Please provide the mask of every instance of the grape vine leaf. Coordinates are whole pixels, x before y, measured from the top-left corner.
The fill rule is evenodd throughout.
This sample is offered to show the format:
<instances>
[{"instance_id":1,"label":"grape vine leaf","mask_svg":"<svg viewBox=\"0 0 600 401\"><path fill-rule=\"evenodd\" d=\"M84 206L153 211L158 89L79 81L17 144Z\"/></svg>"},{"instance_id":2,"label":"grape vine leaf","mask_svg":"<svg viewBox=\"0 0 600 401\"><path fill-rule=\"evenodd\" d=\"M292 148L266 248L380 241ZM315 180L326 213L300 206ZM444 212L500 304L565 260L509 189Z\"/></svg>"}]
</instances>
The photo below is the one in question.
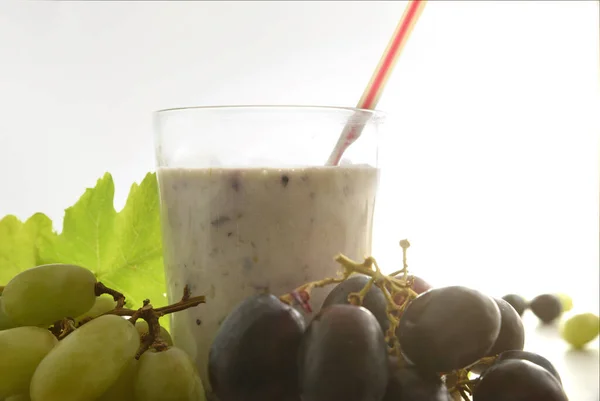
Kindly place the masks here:
<instances>
[{"instance_id":1,"label":"grape vine leaf","mask_svg":"<svg viewBox=\"0 0 600 401\"><path fill-rule=\"evenodd\" d=\"M148 173L141 183L132 185L124 208L118 213L114 207L114 183L111 175L107 173L97 181L95 188L88 188L75 204L65 210L63 229L60 234L45 233L38 238L39 264L56 263L68 263L83 266L93 271L99 281L110 287L123 293L126 297L128 307L137 308L142 306L143 300L149 299L154 307L164 306L167 302L163 263L158 189L156 173Z\"/></svg>"},{"instance_id":2,"label":"grape vine leaf","mask_svg":"<svg viewBox=\"0 0 600 401\"><path fill-rule=\"evenodd\" d=\"M38 239L42 236L52 235L52 221L45 215L41 213L36 213L23 223L15 215L8 215L0 220L0 285L6 285L10 279L23 270L34 267L40 264L40 260L36 244Z\"/></svg>"}]
</instances>

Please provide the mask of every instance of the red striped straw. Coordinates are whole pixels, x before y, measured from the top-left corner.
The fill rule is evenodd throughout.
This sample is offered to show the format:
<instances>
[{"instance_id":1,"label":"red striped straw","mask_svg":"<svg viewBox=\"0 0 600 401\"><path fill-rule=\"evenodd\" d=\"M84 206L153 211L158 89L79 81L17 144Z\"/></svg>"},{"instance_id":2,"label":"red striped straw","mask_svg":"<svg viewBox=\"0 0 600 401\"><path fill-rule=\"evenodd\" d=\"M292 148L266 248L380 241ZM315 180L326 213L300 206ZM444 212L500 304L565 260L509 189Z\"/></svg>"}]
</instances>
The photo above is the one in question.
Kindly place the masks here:
<instances>
[{"instance_id":1,"label":"red striped straw","mask_svg":"<svg viewBox=\"0 0 600 401\"><path fill-rule=\"evenodd\" d=\"M392 72L398 58L426 4L427 0L410 0L375 70L356 107L356 108L373 110L377 104L387 81ZM344 129L334 149L327 162L327 165L338 165L339 162L344 152L361 134L363 126L359 124L352 124L348 123Z\"/></svg>"}]
</instances>

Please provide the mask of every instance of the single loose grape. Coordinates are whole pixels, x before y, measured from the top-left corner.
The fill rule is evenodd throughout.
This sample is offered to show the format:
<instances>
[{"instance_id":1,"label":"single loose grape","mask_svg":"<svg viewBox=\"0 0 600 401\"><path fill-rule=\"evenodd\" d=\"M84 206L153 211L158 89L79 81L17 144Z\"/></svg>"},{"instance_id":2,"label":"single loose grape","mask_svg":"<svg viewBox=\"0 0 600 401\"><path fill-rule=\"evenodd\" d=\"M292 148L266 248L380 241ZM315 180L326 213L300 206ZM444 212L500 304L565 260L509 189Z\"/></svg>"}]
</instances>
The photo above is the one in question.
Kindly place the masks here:
<instances>
[{"instance_id":1,"label":"single loose grape","mask_svg":"<svg viewBox=\"0 0 600 401\"><path fill-rule=\"evenodd\" d=\"M12 395L17 395L28 391L31 379L36 369L42 360L55 346L58 342L55 336L46 329L35 327L19 327L0 331L0 400Z\"/></svg>"},{"instance_id":2,"label":"single loose grape","mask_svg":"<svg viewBox=\"0 0 600 401\"><path fill-rule=\"evenodd\" d=\"M562 304L560 300L557 295L551 294L543 294L536 297L531 301L530 306L531 311L544 323L550 323L555 320L560 316L563 311Z\"/></svg>"},{"instance_id":3,"label":"single loose grape","mask_svg":"<svg viewBox=\"0 0 600 401\"><path fill-rule=\"evenodd\" d=\"M134 385L135 401L205 401L205 396L204 390L193 362L184 351L176 347L171 347L165 351L147 352L141 356Z\"/></svg>"},{"instance_id":4,"label":"single loose grape","mask_svg":"<svg viewBox=\"0 0 600 401\"><path fill-rule=\"evenodd\" d=\"M135 327L140 335L140 340L149 333L148 323L144 320L139 320L135 322ZM160 338L165 341L167 345L172 346L173 342L171 337L169 333L164 327L160 326Z\"/></svg>"},{"instance_id":5,"label":"single loose grape","mask_svg":"<svg viewBox=\"0 0 600 401\"><path fill-rule=\"evenodd\" d=\"M4 310L14 323L24 326L48 326L59 320L68 317L73 318L82 314L92 308L96 299L95 290L96 279L93 273L89 270L79 266L62 264L41 265L24 271L13 277L5 287L2 298Z\"/></svg>"},{"instance_id":6,"label":"single loose grape","mask_svg":"<svg viewBox=\"0 0 600 401\"><path fill-rule=\"evenodd\" d=\"M572 298L568 295L563 293L557 293L559 294L555 294L559 299L561 302L563 308L563 312L567 312L573 309L573 302Z\"/></svg>"},{"instance_id":7,"label":"single loose grape","mask_svg":"<svg viewBox=\"0 0 600 401\"><path fill-rule=\"evenodd\" d=\"M140 343L138 332L128 320L114 315L103 315L81 326L62 340L41 362L35 372L31 381L30 394L32 401L94 401L103 394L116 382L138 350Z\"/></svg>"},{"instance_id":8,"label":"single loose grape","mask_svg":"<svg viewBox=\"0 0 600 401\"><path fill-rule=\"evenodd\" d=\"M96 298L93 306L88 311L74 319L76 322L80 322L85 319L91 318L95 318L103 314L112 310L116 307L117 303L111 295L106 294L102 294Z\"/></svg>"},{"instance_id":9,"label":"single loose grape","mask_svg":"<svg viewBox=\"0 0 600 401\"><path fill-rule=\"evenodd\" d=\"M600 320L598 316L592 313L582 313L569 317L564 323L561 329L561 337L575 348L583 348L588 343L595 339L599 335L600 325Z\"/></svg>"}]
</instances>

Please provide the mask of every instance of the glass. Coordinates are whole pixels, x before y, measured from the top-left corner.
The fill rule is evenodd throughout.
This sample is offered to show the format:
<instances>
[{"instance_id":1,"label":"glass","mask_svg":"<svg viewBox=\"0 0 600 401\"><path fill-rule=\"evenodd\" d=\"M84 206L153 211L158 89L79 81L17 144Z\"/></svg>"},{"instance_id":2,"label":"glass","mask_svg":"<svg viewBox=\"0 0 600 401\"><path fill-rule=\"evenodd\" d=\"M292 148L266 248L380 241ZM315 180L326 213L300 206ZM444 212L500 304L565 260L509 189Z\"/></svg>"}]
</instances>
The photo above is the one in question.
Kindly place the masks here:
<instances>
[{"instance_id":1,"label":"glass","mask_svg":"<svg viewBox=\"0 0 600 401\"><path fill-rule=\"evenodd\" d=\"M181 298L184 286L189 285L193 295L207 295L207 304L171 315L171 331L175 344L187 351L196 362L205 386L210 387L206 374L209 348L220 324L234 307L249 295L266 291L278 296L289 292L306 282L336 276L340 267L332 260L339 252L357 260L370 255L374 207L379 178L378 155L378 131L384 117L379 112L349 108L311 107L232 106L228 107L203 107L165 110L155 113L157 172L160 194L167 295L171 304ZM324 166L346 123L364 126L361 136L345 153L339 166ZM318 309L330 288L314 290L311 300L314 309Z\"/></svg>"}]
</instances>

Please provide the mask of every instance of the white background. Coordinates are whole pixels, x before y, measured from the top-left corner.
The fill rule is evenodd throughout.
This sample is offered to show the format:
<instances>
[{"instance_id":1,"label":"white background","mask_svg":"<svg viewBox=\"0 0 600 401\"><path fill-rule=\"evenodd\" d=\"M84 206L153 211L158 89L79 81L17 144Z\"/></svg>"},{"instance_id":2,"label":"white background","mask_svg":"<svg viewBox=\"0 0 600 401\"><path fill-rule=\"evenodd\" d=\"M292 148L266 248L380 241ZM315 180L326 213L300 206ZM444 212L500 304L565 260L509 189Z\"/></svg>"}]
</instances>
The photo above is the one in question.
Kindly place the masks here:
<instances>
[{"instance_id":1,"label":"white background","mask_svg":"<svg viewBox=\"0 0 600 401\"><path fill-rule=\"evenodd\" d=\"M377 108L390 113L382 156L383 177L379 199L374 255L390 270L399 266L398 239L410 238L409 266L436 284L459 283L478 286L495 295L517 291L529 296L548 291L568 291L584 308L598 309L599 164L599 81L598 2L430 1L413 33ZM51 216L60 230L63 211L106 171L111 172L117 184L116 205L121 208L130 185L154 168L151 112L162 108L191 105L246 104L305 104L355 106L405 6L405 2L180 2L6 2L0 2L0 215L15 214L23 219L39 210Z\"/></svg>"}]
</instances>

